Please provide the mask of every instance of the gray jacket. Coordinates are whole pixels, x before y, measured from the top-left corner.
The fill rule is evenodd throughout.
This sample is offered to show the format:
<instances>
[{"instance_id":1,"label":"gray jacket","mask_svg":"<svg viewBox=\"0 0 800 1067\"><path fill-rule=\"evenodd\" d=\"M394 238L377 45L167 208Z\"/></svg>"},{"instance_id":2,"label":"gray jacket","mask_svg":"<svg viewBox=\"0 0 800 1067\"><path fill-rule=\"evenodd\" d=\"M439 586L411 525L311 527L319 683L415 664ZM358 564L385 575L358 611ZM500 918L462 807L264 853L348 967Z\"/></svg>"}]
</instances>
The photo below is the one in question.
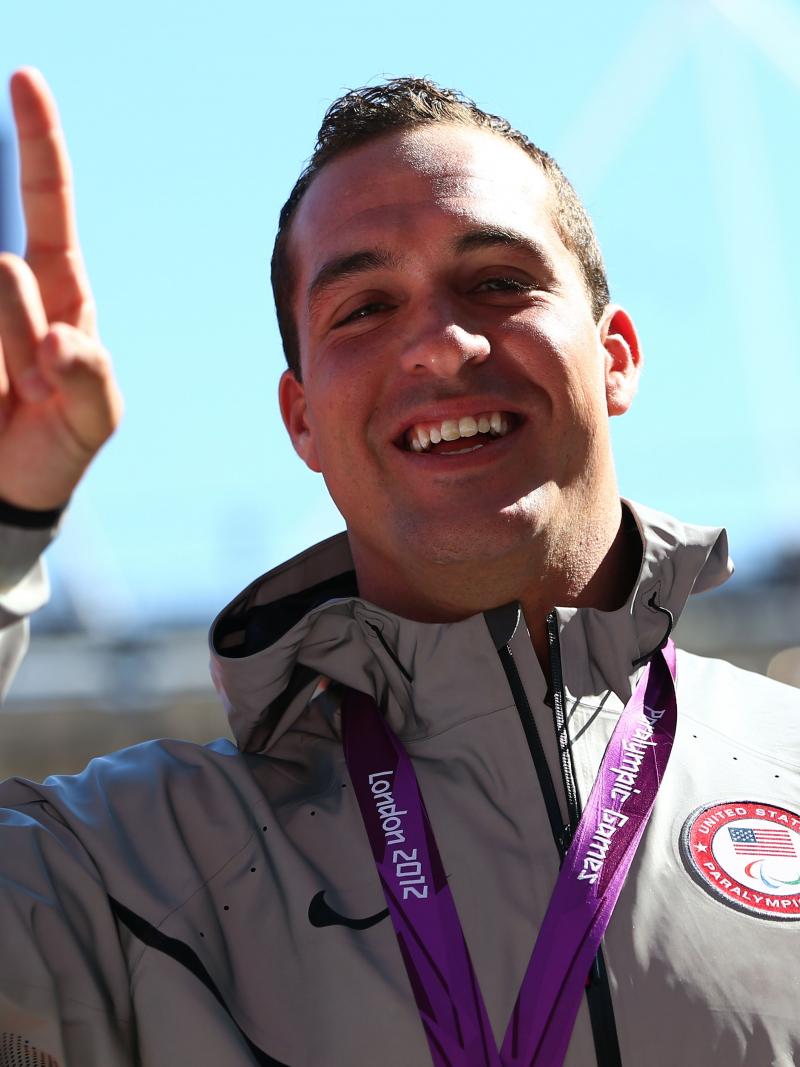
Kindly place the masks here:
<instances>
[{"instance_id":1,"label":"gray jacket","mask_svg":"<svg viewBox=\"0 0 800 1067\"><path fill-rule=\"evenodd\" d=\"M218 616L211 631L212 672L239 747L223 740L204 747L174 740L154 741L93 761L81 775L33 783L10 779L0 790L0 1067L34 1064L117 1067L239 1067L278 1063L294 1067L425 1066L430 1057L342 757L336 681L372 693L413 759L498 1044L502 1038L559 867L551 822L531 756L529 715L536 725L565 823L569 816L565 781L586 799L610 733L646 657L663 639L668 611L677 618L689 594L718 585L730 572L724 533L681 524L638 506L633 509L645 545L641 574L627 605L614 612L557 610L554 622L560 642L566 715L557 737L552 704L525 625L514 607L447 625L411 623L358 598L345 536L326 541L255 582ZM679 728L673 753L652 817L605 938L605 959L624 1067L781 1066L800 1062L800 908L787 888L737 897L731 861L714 847L692 863L692 828L711 837L711 824L757 803L787 826L782 870L788 885L796 831L780 812L800 813L800 692L719 662L680 653L678 667ZM41 579L34 574L0 600L8 630L6 665L19 657L22 616L35 605ZM586 1004L577 1019L567 1061L571 1067L597 1063ZM15 541L16 574L33 560L32 538Z\"/></svg>"}]
</instances>

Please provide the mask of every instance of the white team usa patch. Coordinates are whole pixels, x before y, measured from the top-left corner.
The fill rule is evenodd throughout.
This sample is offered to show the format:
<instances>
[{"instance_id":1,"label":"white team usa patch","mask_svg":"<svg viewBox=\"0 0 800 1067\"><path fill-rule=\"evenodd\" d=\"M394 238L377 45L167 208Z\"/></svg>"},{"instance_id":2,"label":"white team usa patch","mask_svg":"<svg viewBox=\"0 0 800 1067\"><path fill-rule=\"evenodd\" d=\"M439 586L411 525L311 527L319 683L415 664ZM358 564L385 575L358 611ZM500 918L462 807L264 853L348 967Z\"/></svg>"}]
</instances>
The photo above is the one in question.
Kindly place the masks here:
<instances>
[{"instance_id":1,"label":"white team usa patch","mask_svg":"<svg viewBox=\"0 0 800 1067\"><path fill-rule=\"evenodd\" d=\"M680 848L685 864L696 881L713 896L736 909L765 918L787 921L800 921L800 816L791 810L764 802L739 800L702 806L695 810L684 823L680 837Z\"/></svg>"}]
</instances>

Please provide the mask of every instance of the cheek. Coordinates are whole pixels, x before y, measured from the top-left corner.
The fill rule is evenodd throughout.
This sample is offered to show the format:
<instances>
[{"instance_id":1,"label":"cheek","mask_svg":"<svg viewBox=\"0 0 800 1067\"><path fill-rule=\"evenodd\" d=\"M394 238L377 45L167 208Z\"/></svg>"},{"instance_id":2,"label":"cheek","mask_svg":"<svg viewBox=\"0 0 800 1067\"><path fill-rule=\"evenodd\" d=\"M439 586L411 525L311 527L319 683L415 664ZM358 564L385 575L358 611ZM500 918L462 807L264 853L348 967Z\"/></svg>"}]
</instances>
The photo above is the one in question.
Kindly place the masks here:
<instances>
[{"instance_id":1,"label":"cheek","mask_svg":"<svg viewBox=\"0 0 800 1067\"><path fill-rule=\"evenodd\" d=\"M533 316L522 316L508 321L504 331L505 341L528 376L548 394L556 407L566 403L569 407L581 411L595 411L599 405L605 411L605 389L603 360L597 349L597 338L593 322L583 322L583 318L561 314L554 308L542 308Z\"/></svg>"},{"instance_id":2,"label":"cheek","mask_svg":"<svg viewBox=\"0 0 800 1067\"><path fill-rule=\"evenodd\" d=\"M357 453L364 439L369 418L374 406L370 401L366 376L356 372L355 368L331 361L330 365L318 367L306 382L306 392L308 404L308 421L314 438L323 472L340 469L345 459Z\"/></svg>"}]
</instances>

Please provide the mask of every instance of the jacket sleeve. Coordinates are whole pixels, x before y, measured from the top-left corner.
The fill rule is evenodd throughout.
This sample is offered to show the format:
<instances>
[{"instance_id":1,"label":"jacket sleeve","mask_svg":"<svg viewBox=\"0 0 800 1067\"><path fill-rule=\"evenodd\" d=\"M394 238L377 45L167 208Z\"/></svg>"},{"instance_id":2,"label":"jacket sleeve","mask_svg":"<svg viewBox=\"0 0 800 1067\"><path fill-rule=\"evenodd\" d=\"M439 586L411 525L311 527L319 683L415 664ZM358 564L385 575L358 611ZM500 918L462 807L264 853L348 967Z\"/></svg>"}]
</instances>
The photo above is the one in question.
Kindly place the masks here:
<instances>
[{"instance_id":1,"label":"jacket sleeve","mask_svg":"<svg viewBox=\"0 0 800 1067\"><path fill-rule=\"evenodd\" d=\"M136 1061L135 1032L130 995L130 976L105 886L88 853L54 810L35 795L39 786L11 779L0 786L0 1067L132 1067Z\"/></svg>"},{"instance_id":2,"label":"jacket sleeve","mask_svg":"<svg viewBox=\"0 0 800 1067\"><path fill-rule=\"evenodd\" d=\"M60 811L47 801L48 787L14 778L0 784L0 1067L133 1067L136 1057L128 968L105 886L94 862ZM49 588L42 553L56 534L58 526L35 529L0 522L0 695L5 693L29 641L27 616L47 602Z\"/></svg>"},{"instance_id":3,"label":"jacket sleeve","mask_svg":"<svg viewBox=\"0 0 800 1067\"><path fill-rule=\"evenodd\" d=\"M28 529L0 523L0 702L4 697L28 645L28 629L27 616L47 602L49 587L45 566L40 557L57 532L57 526L44 529Z\"/></svg>"}]
</instances>

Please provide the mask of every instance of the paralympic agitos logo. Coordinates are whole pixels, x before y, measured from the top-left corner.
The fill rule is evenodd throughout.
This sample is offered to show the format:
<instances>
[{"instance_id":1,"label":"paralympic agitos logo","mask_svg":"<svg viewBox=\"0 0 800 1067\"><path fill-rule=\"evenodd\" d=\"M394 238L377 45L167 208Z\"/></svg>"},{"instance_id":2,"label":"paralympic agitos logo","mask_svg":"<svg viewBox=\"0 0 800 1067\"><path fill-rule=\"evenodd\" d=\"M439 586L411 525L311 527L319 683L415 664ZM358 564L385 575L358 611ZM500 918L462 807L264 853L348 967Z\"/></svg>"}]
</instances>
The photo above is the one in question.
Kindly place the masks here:
<instances>
[{"instance_id":1,"label":"paralympic agitos logo","mask_svg":"<svg viewBox=\"0 0 800 1067\"><path fill-rule=\"evenodd\" d=\"M800 817L793 811L764 802L732 801L725 803L703 806L692 813L684 824L680 839L681 854L690 873L703 888L728 905L751 914L770 919L800 921Z\"/></svg>"}]
</instances>

